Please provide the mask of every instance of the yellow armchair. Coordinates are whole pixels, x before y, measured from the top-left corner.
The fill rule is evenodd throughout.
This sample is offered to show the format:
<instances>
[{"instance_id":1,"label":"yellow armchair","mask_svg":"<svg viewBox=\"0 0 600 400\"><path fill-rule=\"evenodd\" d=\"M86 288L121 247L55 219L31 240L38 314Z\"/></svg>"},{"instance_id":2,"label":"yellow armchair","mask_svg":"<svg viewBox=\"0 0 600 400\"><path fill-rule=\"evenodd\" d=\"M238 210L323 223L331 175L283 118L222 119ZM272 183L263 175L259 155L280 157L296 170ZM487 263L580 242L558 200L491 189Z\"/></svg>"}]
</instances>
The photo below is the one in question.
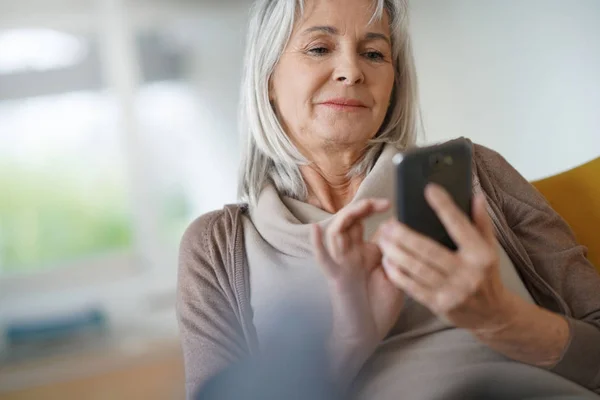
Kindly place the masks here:
<instances>
[{"instance_id":1,"label":"yellow armchair","mask_svg":"<svg viewBox=\"0 0 600 400\"><path fill-rule=\"evenodd\" d=\"M546 198L554 209L566 220L573 230L579 242L588 248L588 258L600 273L600 157L587 163L562 173L532 183Z\"/></svg>"}]
</instances>

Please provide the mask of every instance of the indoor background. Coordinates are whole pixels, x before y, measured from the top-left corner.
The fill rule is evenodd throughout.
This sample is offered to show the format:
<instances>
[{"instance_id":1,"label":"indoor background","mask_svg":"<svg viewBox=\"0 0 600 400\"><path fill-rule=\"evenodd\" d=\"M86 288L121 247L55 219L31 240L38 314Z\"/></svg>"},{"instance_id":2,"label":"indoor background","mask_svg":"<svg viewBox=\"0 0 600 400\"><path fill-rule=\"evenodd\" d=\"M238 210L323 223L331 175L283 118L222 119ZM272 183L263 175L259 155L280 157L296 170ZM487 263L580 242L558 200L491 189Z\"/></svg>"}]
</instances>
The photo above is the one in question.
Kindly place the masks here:
<instances>
[{"instance_id":1,"label":"indoor background","mask_svg":"<svg viewBox=\"0 0 600 400\"><path fill-rule=\"evenodd\" d=\"M178 242L185 227L198 215L236 201L236 179L239 148L236 118L249 0L0 0L0 399L175 399L184 397L174 306ZM464 136L501 152L527 179L534 180L560 172L600 156L600 0L411 0L413 38L425 128L422 143Z\"/></svg>"}]
</instances>

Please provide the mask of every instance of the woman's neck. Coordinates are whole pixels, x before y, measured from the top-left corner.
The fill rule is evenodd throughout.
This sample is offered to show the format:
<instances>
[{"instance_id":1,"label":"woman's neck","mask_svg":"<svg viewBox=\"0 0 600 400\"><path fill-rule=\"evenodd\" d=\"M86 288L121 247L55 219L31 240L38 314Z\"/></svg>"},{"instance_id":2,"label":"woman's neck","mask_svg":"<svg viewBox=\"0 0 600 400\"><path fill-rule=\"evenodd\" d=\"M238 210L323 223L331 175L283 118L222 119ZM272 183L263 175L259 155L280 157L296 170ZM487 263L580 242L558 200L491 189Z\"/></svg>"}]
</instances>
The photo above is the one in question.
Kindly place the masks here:
<instances>
[{"instance_id":1,"label":"woman's neck","mask_svg":"<svg viewBox=\"0 0 600 400\"><path fill-rule=\"evenodd\" d=\"M364 155L364 147L360 150L356 150L346 149L346 151L324 151L317 154L313 154L308 158L311 162L309 165L300 167L300 171L307 186L308 192L308 196L306 202L330 213L334 214L346 205L351 202L364 178L364 176L357 176L349 177L351 170L354 166Z\"/></svg>"}]
</instances>

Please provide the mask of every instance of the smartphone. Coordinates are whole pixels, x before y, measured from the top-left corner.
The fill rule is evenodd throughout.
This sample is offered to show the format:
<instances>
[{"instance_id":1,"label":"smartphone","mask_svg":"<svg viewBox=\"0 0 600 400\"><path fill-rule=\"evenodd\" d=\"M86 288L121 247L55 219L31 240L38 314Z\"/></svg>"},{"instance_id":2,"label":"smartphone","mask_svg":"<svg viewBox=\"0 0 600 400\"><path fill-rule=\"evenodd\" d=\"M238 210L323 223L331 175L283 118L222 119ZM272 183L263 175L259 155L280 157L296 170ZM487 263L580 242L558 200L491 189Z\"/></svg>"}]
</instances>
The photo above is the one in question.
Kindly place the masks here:
<instances>
[{"instance_id":1,"label":"smartphone","mask_svg":"<svg viewBox=\"0 0 600 400\"><path fill-rule=\"evenodd\" d=\"M443 187L450 195L458 207L471 219L472 183L472 145L465 139L461 138L437 145L411 149L405 152L396 154L393 160L396 172L396 199L397 219L411 228L437 241L452 250L456 250L457 246L448 234L445 228L424 197L424 189L428 183L433 182Z\"/></svg>"}]
</instances>

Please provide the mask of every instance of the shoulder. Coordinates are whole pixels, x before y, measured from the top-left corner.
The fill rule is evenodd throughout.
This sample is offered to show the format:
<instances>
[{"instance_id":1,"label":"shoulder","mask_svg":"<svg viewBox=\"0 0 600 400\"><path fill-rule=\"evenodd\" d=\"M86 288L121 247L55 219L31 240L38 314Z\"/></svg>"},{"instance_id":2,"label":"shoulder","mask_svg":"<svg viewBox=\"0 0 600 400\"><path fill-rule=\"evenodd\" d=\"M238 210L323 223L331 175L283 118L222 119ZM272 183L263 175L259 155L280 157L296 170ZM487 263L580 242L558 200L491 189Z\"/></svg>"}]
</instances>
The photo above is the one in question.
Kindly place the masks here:
<instances>
[{"instance_id":1,"label":"shoulder","mask_svg":"<svg viewBox=\"0 0 600 400\"><path fill-rule=\"evenodd\" d=\"M481 185L493 190L497 189L511 191L518 187L521 189L525 186L530 186L529 182L509 163L503 155L496 151L483 145L472 142L467 139L472 144L473 168L473 173L476 180Z\"/></svg>"},{"instance_id":2,"label":"shoulder","mask_svg":"<svg viewBox=\"0 0 600 400\"><path fill-rule=\"evenodd\" d=\"M517 219L524 217L523 213L535 210L549 213L549 206L546 200L536 188L514 167L498 152L479 144L473 143L473 164L475 183L497 202L504 206L503 211L518 214Z\"/></svg>"},{"instance_id":3,"label":"shoulder","mask_svg":"<svg viewBox=\"0 0 600 400\"><path fill-rule=\"evenodd\" d=\"M248 207L244 204L233 204L224 206L224 208L206 213L197 218L188 226L183 235L180 244L180 260L187 256L207 258L212 258L217 254L226 254L229 245L238 233L238 230L242 228L241 217L246 211Z\"/></svg>"},{"instance_id":4,"label":"shoulder","mask_svg":"<svg viewBox=\"0 0 600 400\"><path fill-rule=\"evenodd\" d=\"M493 172L499 168L503 168L511 165L510 164L503 155L496 151L480 144L476 143L472 143L472 147L473 159L474 163L480 168L485 168L485 169Z\"/></svg>"}]
</instances>

